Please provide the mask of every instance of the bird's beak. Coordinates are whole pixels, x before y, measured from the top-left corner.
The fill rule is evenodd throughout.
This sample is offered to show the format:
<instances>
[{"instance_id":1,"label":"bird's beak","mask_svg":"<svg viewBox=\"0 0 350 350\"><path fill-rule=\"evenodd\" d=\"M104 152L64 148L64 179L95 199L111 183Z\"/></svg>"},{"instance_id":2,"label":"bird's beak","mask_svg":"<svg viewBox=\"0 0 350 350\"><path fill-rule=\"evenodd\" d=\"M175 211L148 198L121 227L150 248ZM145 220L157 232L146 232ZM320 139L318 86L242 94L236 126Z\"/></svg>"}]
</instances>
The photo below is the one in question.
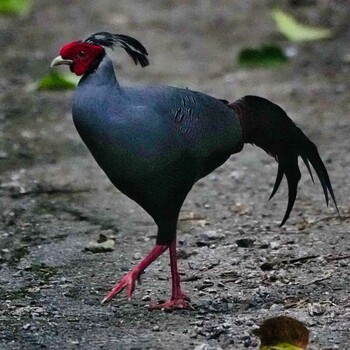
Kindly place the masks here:
<instances>
[{"instance_id":1,"label":"bird's beak","mask_svg":"<svg viewBox=\"0 0 350 350\"><path fill-rule=\"evenodd\" d=\"M52 61L50 66L51 68L55 66L62 65L70 65L74 62L73 61L68 59L64 59L60 56L57 57Z\"/></svg>"}]
</instances>

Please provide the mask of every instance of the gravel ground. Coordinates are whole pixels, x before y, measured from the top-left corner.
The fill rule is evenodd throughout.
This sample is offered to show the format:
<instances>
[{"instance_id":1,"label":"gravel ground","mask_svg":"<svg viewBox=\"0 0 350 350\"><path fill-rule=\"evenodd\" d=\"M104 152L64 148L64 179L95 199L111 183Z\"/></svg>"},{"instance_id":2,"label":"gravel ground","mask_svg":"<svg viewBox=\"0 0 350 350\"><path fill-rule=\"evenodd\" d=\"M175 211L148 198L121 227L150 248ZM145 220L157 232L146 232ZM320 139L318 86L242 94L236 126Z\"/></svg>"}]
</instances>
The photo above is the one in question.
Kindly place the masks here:
<instances>
[{"instance_id":1,"label":"gravel ground","mask_svg":"<svg viewBox=\"0 0 350 350\"><path fill-rule=\"evenodd\" d=\"M309 6L295 6L300 1L278 1L280 6L304 21L333 28L335 34L330 41L292 45L277 33L269 13L277 1L185 1L107 1L52 1L36 0L29 16L0 19L0 134L0 198L1 216L0 241L0 349L257 349L259 343L253 332L264 319L279 315L290 315L305 323L311 333L310 349L345 349L350 340L349 257L349 183L350 163L349 126L350 18L350 1L315 0L306 2ZM49 71L49 64L64 43L81 38L100 30L129 34L141 40L150 52L151 67L144 69L135 67L125 53L119 50L115 52L117 74L123 84L167 84L190 87L230 101L249 93L263 96L282 106L317 145L329 171L343 219L337 217L334 206L325 206L320 184L313 185L304 166L297 201L289 221L282 229L278 227L286 207L286 182L274 200L267 202L277 170L276 163L259 149L248 146L219 169L196 185L184 205L179 226L179 263L185 289L191 297L195 310L169 313L150 311L144 306L150 302L164 299L170 294L168 256L162 257L147 270L130 303L123 294L104 307L99 303L110 288L153 247L156 229L151 219L135 204L115 189L94 162L76 133L70 115L71 92L36 92L32 84ZM275 42L295 53L289 64L277 69L238 69L235 60L241 47ZM115 242L111 252L95 253L86 250L89 242L98 240L101 234Z\"/></svg>"}]
</instances>

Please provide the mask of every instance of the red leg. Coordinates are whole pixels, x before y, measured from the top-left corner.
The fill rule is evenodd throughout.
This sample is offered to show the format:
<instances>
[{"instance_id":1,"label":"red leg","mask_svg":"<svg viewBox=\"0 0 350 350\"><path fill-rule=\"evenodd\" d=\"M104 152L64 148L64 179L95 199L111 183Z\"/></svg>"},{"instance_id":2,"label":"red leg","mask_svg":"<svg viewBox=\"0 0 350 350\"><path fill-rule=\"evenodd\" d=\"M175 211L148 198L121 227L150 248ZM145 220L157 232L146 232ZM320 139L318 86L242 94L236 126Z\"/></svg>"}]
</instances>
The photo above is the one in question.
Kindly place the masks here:
<instances>
[{"instance_id":1,"label":"red leg","mask_svg":"<svg viewBox=\"0 0 350 350\"><path fill-rule=\"evenodd\" d=\"M128 299L131 299L132 294L135 288L135 284L136 280L140 283L140 276L148 266L168 249L168 245L156 245L153 249L142 262L138 265L131 271L125 275L121 281L111 290L103 300L102 304L109 301L116 295L123 291L126 286L127 288L127 293Z\"/></svg>"},{"instance_id":2,"label":"red leg","mask_svg":"<svg viewBox=\"0 0 350 350\"><path fill-rule=\"evenodd\" d=\"M172 283L172 294L170 300L160 304L153 304L148 307L151 309L162 309L170 311L176 309L193 309L190 303L190 299L186 295L181 289L180 278L177 267L176 243L176 239L169 245L170 260Z\"/></svg>"}]
</instances>

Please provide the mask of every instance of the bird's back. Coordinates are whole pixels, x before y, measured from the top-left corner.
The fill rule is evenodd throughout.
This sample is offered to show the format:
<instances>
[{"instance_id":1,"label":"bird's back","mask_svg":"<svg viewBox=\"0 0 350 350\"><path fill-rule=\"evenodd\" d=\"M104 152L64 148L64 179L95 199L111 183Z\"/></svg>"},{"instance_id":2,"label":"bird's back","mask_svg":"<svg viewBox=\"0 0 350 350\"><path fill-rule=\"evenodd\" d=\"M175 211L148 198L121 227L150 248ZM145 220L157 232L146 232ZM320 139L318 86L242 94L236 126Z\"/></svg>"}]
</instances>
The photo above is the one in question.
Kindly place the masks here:
<instances>
[{"instance_id":1,"label":"bird's back","mask_svg":"<svg viewBox=\"0 0 350 350\"><path fill-rule=\"evenodd\" d=\"M176 144L178 151L186 151L189 156L196 158L205 158L210 156L214 153L234 153L242 147L241 132L241 127L238 118L235 113L219 100L208 95L190 90L168 86L150 87L132 87L124 88L123 90L131 106L145 109L144 113L141 117L146 124L155 122L156 126L160 122L169 128L166 136L171 138ZM162 130L155 130L156 135L161 136Z\"/></svg>"}]
</instances>

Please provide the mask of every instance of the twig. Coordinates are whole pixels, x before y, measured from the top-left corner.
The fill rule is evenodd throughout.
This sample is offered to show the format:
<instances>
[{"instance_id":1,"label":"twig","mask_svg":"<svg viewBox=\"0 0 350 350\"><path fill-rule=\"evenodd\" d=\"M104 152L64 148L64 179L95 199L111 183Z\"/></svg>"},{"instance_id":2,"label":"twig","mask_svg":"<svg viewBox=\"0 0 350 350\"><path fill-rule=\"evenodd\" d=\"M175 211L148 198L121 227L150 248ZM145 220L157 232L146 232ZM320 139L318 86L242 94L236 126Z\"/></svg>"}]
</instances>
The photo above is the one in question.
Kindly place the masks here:
<instances>
[{"instance_id":1,"label":"twig","mask_svg":"<svg viewBox=\"0 0 350 350\"><path fill-rule=\"evenodd\" d=\"M295 308L293 307L298 307L309 302L309 298L304 298L306 299L302 299L298 301L289 303L290 304L285 304L284 308L286 309Z\"/></svg>"},{"instance_id":2,"label":"twig","mask_svg":"<svg viewBox=\"0 0 350 350\"><path fill-rule=\"evenodd\" d=\"M309 256L301 257L297 258L281 260L281 263L286 264L293 264L299 262L305 262L309 260L315 259L320 257L320 255L311 255Z\"/></svg>"},{"instance_id":3,"label":"twig","mask_svg":"<svg viewBox=\"0 0 350 350\"><path fill-rule=\"evenodd\" d=\"M350 254L346 254L348 255L334 256L329 256L313 255L296 258L291 259L287 259L276 261L266 262L260 267L264 270L272 269L275 266L281 264L286 265L298 263L304 263L310 260L316 259L319 258L323 258L327 261L336 261L350 258Z\"/></svg>"},{"instance_id":4,"label":"twig","mask_svg":"<svg viewBox=\"0 0 350 350\"><path fill-rule=\"evenodd\" d=\"M324 258L328 261L336 261L350 258L350 254L341 256L330 257L326 257Z\"/></svg>"},{"instance_id":5,"label":"twig","mask_svg":"<svg viewBox=\"0 0 350 350\"><path fill-rule=\"evenodd\" d=\"M312 284L317 283L330 278L332 276L332 272L329 272L329 273L323 276L324 277L317 278L303 285L307 286Z\"/></svg>"}]
</instances>

